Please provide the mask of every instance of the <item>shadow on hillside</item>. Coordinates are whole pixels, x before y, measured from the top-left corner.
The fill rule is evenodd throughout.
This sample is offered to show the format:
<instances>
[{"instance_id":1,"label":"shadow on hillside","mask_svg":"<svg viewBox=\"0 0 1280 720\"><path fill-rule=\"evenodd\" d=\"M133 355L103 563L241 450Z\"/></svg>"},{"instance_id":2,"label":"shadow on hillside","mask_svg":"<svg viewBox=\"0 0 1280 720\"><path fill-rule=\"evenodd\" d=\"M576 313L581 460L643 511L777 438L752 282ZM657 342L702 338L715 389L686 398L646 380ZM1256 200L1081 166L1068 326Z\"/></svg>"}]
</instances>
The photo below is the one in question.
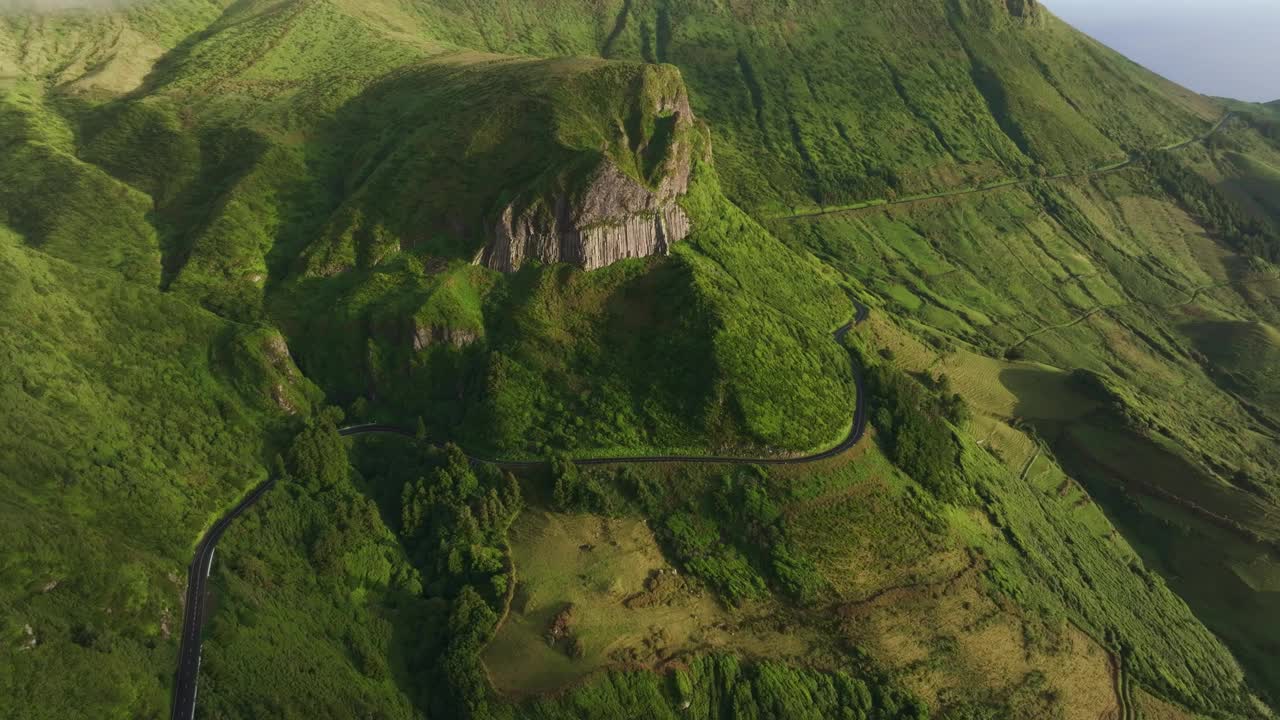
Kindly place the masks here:
<instances>
[{"instance_id":1,"label":"shadow on hillside","mask_svg":"<svg viewBox=\"0 0 1280 720\"><path fill-rule=\"evenodd\" d=\"M1251 587L1246 573L1251 567L1280 568L1275 539L1269 548L1246 537L1227 519L1206 515L1196 504L1160 498L1158 489L1144 488L1145 484L1174 487L1194 481L1195 468L1170 466L1168 462L1147 461L1144 457L1162 452L1145 439L1125 432L1100 416L1089 421L1092 431L1126 436L1118 450L1105 451L1091 445L1087 435L1063 431L1061 427L1037 423L1037 430L1050 439L1056 459L1068 476L1079 481L1148 568L1158 574L1188 605L1205 626L1215 633L1239 660L1254 691L1273 702L1280 697L1280 665L1275 662L1280 650L1280 627L1269 620L1280 613L1280 587ZM1266 578L1265 568L1254 576Z\"/></svg>"},{"instance_id":2,"label":"shadow on hillside","mask_svg":"<svg viewBox=\"0 0 1280 720\"><path fill-rule=\"evenodd\" d=\"M1108 399L1105 395L1073 376L1029 365L1002 368L998 377L1000 385L1017 398L1011 416L1031 421L1048 421L1055 422L1074 421L1086 415L1098 407Z\"/></svg>"},{"instance_id":3,"label":"shadow on hillside","mask_svg":"<svg viewBox=\"0 0 1280 720\"><path fill-rule=\"evenodd\" d=\"M353 246L344 252L364 263L380 257L367 246L381 238L397 238L401 250L414 250L438 257L470 261L487 240L488 229L498 210L527 188L558 182L582 162L583 153L569 150L560 143L550 114L552 85L537 73L555 61L466 63L446 60L426 62L391 73L345 103L309 136L303 148L307 170L327 200L328 222L310 242L319 248Z\"/></svg>"}]
</instances>

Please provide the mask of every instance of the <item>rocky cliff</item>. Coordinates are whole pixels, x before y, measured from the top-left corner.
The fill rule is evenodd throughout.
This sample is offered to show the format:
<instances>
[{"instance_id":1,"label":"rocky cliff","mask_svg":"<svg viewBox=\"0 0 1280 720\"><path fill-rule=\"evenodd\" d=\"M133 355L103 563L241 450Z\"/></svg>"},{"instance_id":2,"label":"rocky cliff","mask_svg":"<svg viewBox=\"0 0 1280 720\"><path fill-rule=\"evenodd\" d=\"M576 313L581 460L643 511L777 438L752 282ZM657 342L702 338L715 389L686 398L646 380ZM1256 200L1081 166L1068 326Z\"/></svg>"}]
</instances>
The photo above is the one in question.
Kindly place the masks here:
<instances>
[{"instance_id":1,"label":"rocky cliff","mask_svg":"<svg viewBox=\"0 0 1280 720\"><path fill-rule=\"evenodd\" d=\"M684 239L691 230L690 220L677 202L687 191L694 153L693 130L696 123L682 85L677 91L650 98L651 126L647 132L619 128L621 147L630 149L624 158L608 152L576 183L556 183L551 191L527 192L506 205L493 222L489 240L476 261L502 272L516 271L530 258L546 263L565 262L591 271L623 259L667 254L673 244ZM625 162L634 172L624 172L619 161Z\"/></svg>"},{"instance_id":2,"label":"rocky cliff","mask_svg":"<svg viewBox=\"0 0 1280 720\"><path fill-rule=\"evenodd\" d=\"M971 23L988 30L997 30L1012 27L1041 27L1045 24L1046 14L1039 0L950 0L948 12Z\"/></svg>"}]
</instances>

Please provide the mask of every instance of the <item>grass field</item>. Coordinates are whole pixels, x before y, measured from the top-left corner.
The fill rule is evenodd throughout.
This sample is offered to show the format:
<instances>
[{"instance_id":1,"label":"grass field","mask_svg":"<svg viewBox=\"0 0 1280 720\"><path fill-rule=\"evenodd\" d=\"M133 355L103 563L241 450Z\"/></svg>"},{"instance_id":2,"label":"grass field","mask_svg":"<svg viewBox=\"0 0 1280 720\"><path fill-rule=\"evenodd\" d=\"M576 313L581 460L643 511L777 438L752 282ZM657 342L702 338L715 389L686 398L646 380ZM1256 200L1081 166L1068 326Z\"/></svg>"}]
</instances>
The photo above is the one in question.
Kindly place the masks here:
<instances>
[{"instance_id":1,"label":"grass field","mask_svg":"<svg viewBox=\"0 0 1280 720\"><path fill-rule=\"evenodd\" d=\"M518 696L557 690L611 666L662 668L697 654L731 652L739 657L802 660L819 638L813 631L779 624L777 609L761 602L729 611L695 579L683 579L665 558L646 522L639 518L610 519L591 515L564 515L531 508L512 526L510 538L517 582L511 613L482 655L495 689ZM551 646L544 637L554 617L568 604L573 604L573 632L585 647L582 657L571 658L563 646Z\"/></svg>"},{"instance_id":2,"label":"grass field","mask_svg":"<svg viewBox=\"0 0 1280 720\"><path fill-rule=\"evenodd\" d=\"M12 408L0 455L0 667L0 716L163 717L184 565L199 531L270 469L283 483L220 550L200 703L212 717L830 717L839 710L887 720L999 717L1179 716L1181 706L1223 720L1257 715L1250 692L1276 697L1273 544L1280 533L1275 354L1280 308L1276 207L1280 128L1273 110L1239 104L1220 134L1163 154L1221 118L1224 104L1176 87L1068 28L1037 3L990 0L797 0L784 4L680 0L506 0L480 5L441 0L141 0L92 11L0 12L0 389ZM507 275L473 265L508 207L539 208L558 225L586 201L602 167L653 193L677 185L693 231L668 252L595 271L530 263ZM830 336L853 315L852 296L875 306L871 322L849 340L878 389L869 439L845 457L800 469L717 468L573 469L562 456L627 452L798 453L828 446L847 429L855 389L846 354ZM349 422L390 421L486 455L556 459L551 471L517 480L412 443L368 441L349 460L325 405L341 405ZM568 602L571 633L551 648L542 636ZM858 206L861 210L782 221L781 216Z\"/></svg>"},{"instance_id":3,"label":"grass field","mask_svg":"<svg viewBox=\"0 0 1280 720\"><path fill-rule=\"evenodd\" d=\"M1228 387L1241 393L1267 407L1274 413L1280 412L1280 330L1266 323L1221 321L1190 324L1186 330L1198 349L1206 355L1216 370L1224 375L1223 381Z\"/></svg>"}]
</instances>

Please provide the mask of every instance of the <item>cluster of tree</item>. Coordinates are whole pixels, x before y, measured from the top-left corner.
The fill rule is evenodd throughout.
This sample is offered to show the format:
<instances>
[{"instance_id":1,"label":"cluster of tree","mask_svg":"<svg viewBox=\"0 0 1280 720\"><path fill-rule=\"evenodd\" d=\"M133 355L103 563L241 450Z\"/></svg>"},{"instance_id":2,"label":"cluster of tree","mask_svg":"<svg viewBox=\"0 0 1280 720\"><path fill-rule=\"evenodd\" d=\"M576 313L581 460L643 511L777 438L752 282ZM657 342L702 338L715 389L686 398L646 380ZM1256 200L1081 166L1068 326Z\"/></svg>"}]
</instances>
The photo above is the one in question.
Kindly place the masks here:
<instances>
[{"instance_id":1,"label":"cluster of tree","mask_svg":"<svg viewBox=\"0 0 1280 720\"><path fill-rule=\"evenodd\" d=\"M942 499L955 499L963 492L964 480L958 469L960 450L950 424L962 422L968 413L962 399L955 393L932 393L923 385L890 363L877 363L866 369L865 379L873 420L887 454L893 462L918 482Z\"/></svg>"},{"instance_id":2,"label":"cluster of tree","mask_svg":"<svg viewBox=\"0 0 1280 720\"><path fill-rule=\"evenodd\" d=\"M941 413L955 426L962 426L970 420L971 412L964 398L954 390L950 376L942 374L935 379L932 387L936 391L938 407Z\"/></svg>"},{"instance_id":3,"label":"cluster of tree","mask_svg":"<svg viewBox=\"0 0 1280 720\"><path fill-rule=\"evenodd\" d=\"M702 516L695 511L681 510L666 517L660 526L659 537L684 569L708 584L729 602L736 604L766 595L766 586L763 577L749 559L749 555L725 533L727 525L721 525L718 520Z\"/></svg>"},{"instance_id":4,"label":"cluster of tree","mask_svg":"<svg viewBox=\"0 0 1280 720\"><path fill-rule=\"evenodd\" d=\"M615 514L618 504L611 491L595 472L582 473L569 457L562 455L553 455L549 462L553 487L552 504L555 509L562 512L578 512L591 513L609 516Z\"/></svg>"},{"instance_id":5,"label":"cluster of tree","mask_svg":"<svg viewBox=\"0 0 1280 720\"><path fill-rule=\"evenodd\" d=\"M524 506L520 486L514 476L487 465L474 466L457 446L447 445L442 457L420 445L419 466L428 470L416 480L404 483L399 500L399 537L413 563L423 575L424 595L448 602L448 621L441 647L425 648L417 662L418 671L427 673L441 685L431 696L430 707L441 716L483 716L489 709L489 688L478 656L497 626L498 612L509 587L510 575L507 559L507 531Z\"/></svg>"},{"instance_id":6,"label":"cluster of tree","mask_svg":"<svg viewBox=\"0 0 1280 720\"><path fill-rule=\"evenodd\" d=\"M450 607L446 600L424 597L420 575L396 543L377 503L361 490L360 476L349 464L347 443L337 431L343 413L328 408L303 420L274 463L275 487L222 538L211 579L226 611L212 614L207 632L203 670L215 691L200 695L201 711L213 717L409 717L409 702L398 687L393 658L404 657L410 665L427 673L441 646ZM274 666L283 657L326 657L330 661ZM438 693L435 686L424 683L422 698Z\"/></svg>"},{"instance_id":7,"label":"cluster of tree","mask_svg":"<svg viewBox=\"0 0 1280 720\"><path fill-rule=\"evenodd\" d=\"M554 508L560 511L611 514L630 508L647 514L666 549L688 573L704 581L731 604L764 596L770 587L804 603L816 598L825 585L813 562L791 542L777 500L771 496L768 474L761 468L741 468L710 477L709 482L672 486L655 479L649 472L632 468L581 470L566 458L555 457L550 461Z\"/></svg>"},{"instance_id":8,"label":"cluster of tree","mask_svg":"<svg viewBox=\"0 0 1280 720\"><path fill-rule=\"evenodd\" d=\"M1176 199L1185 210L1200 220L1214 236L1238 252L1263 258L1271 262L1280 262L1280 231L1275 224L1249 214L1222 194L1212 183L1180 162L1170 152L1153 152L1142 157L1142 162L1164 190Z\"/></svg>"},{"instance_id":9,"label":"cluster of tree","mask_svg":"<svg viewBox=\"0 0 1280 720\"><path fill-rule=\"evenodd\" d=\"M854 165L849 167L839 167L828 173L831 177L817 177L812 179L817 183L814 189L814 197L822 205L839 205L879 200L883 199L891 201L897 198L903 187L903 181L895 170L881 166L863 167Z\"/></svg>"},{"instance_id":10,"label":"cluster of tree","mask_svg":"<svg viewBox=\"0 0 1280 720\"><path fill-rule=\"evenodd\" d=\"M401 493L400 536L415 565L421 569L430 594L451 596L468 586L495 599L505 595L508 581L505 563L507 530L522 508L520 487L515 478L484 465L478 474L459 447L451 445L445 449L446 463L426 476L405 484Z\"/></svg>"},{"instance_id":11,"label":"cluster of tree","mask_svg":"<svg viewBox=\"0 0 1280 720\"><path fill-rule=\"evenodd\" d=\"M758 468L753 471L724 476L720 487L712 499L716 516L742 546L754 550L759 564L766 570L766 576L783 592L794 599L809 601L814 600L825 585L812 560L798 550L788 537L781 510L770 495L765 472Z\"/></svg>"},{"instance_id":12,"label":"cluster of tree","mask_svg":"<svg viewBox=\"0 0 1280 720\"><path fill-rule=\"evenodd\" d=\"M1247 112L1240 115L1260 134L1276 145L1280 147L1280 120L1277 120L1274 115L1269 115L1256 112Z\"/></svg>"},{"instance_id":13,"label":"cluster of tree","mask_svg":"<svg viewBox=\"0 0 1280 720\"><path fill-rule=\"evenodd\" d=\"M460 449L450 444L440 451L423 442L407 443L400 438L385 441L363 440L357 461L366 481L362 484L375 498L415 572L414 597L400 605L401 623L415 628L415 639L405 651L407 671L419 680L414 686L415 705L433 717L485 717L492 710L490 689L478 656L492 636L511 581L506 532L523 507L521 486L514 476L489 465L474 465ZM305 449L314 445L304 433L295 444Z\"/></svg>"}]
</instances>

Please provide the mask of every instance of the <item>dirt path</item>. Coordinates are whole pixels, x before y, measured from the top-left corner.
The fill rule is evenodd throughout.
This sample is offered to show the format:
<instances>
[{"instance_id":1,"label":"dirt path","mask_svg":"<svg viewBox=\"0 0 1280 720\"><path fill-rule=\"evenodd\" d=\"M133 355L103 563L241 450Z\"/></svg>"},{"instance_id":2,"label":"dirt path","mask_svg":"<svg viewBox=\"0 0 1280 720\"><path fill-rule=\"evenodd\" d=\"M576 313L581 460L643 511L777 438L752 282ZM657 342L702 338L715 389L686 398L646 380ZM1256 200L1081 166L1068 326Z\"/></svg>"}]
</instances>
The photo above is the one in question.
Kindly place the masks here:
<instances>
[{"instance_id":1,"label":"dirt path","mask_svg":"<svg viewBox=\"0 0 1280 720\"><path fill-rule=\"evenodd\" d=\"M777 215L768 219L784 221L793 221L833 215L848 214L891 207L908 206L928 201L958 197L1029 185L1038 180L1054 181L1089 178L1116 172L1129 168L1136 162L1136 155L1123 161L1077 173L1065 173L1042 177L1018 178L990 183L980 186L912 196L896 199L882 198L842 207ZM1180 150L1207 139L1218 132L1235 113L1227 112L1215 125L1202 135L1171 145L1156 149L1169 152Z\"/></svg>"}]
</instances>

